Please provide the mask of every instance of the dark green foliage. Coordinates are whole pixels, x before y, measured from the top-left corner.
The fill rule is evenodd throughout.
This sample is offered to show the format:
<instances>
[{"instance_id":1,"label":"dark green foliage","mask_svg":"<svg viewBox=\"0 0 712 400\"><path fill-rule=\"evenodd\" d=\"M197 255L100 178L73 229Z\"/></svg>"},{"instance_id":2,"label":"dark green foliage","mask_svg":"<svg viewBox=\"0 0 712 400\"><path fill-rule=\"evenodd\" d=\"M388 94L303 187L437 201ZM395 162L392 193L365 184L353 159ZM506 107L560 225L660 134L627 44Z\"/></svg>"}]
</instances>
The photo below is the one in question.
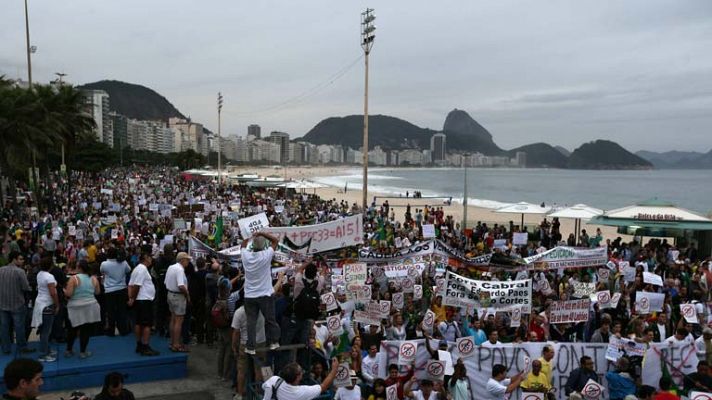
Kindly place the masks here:
<instances>
[{"instance_id":1,"label":"dark green foliage","mask_svg":"<svg viewBox=\"0 0 712 400\"><path fill-rule=\"evenodd\" d=\"M648 169L654 167L650 162L636 155L629 152L615 142L604 140L597 140L582 145L573 152L569 158L568 163L568 168L577 169Z\"/></svg>"},{"instance_id":2,"label":"dark green foliage","mask_svg":"<svg viewBox=\"0 0 712 400\"><path fill-rule=\"evenodd\" d=\"M514 158L517 152L524 152L527 154L526 159L526 167L533 168L566 168L568 160L567 157L558 150L550 145L545 143L536 143L528 145L522 146L509 151L508 154L510 158Z\"/></svg>"},{"instance_id":3,"label":"dark green foliage","mask_svg":"<svg viewBox=\"0 0 712 400\"><path fill-rule=\"evenodd\" d=\"M162 120L166 121L171 117L185 118L167 99L151 89L143 86L114 80L104 80L86 84L79 87L85 89L104 90L109 94L110 104L110 109L129 118L144 120Z\"/></svg>"}]
</instances>

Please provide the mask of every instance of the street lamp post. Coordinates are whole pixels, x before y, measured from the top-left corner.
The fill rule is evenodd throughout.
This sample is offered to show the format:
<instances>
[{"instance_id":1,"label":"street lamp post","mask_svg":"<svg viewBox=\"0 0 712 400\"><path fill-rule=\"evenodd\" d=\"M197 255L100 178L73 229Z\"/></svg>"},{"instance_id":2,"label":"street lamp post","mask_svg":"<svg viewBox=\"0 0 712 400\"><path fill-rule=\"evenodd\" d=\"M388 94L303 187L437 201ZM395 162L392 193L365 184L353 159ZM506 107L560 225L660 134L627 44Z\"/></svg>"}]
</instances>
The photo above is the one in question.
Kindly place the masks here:
<instances>
[{"instance_id":1,"label":"street lamp post","mask_svg":"<svg viewBox=\"0 0 712 400\"><path fill-rule=\"evenodd\" d=\"M462 227L463 233L467 226L468 197L468 188L467 184L468 174L468 167L466 163L468 154L463 155L464 176L463 189L463 216Z\"/></svg>"},{"instance_id":2,"label":"street lamp post","mask_svg":"<svg viewBox=\"0 0 712 400\"><path fill-rule=\"evenodd\" d=\"M31 59L31 55L34 51L33 45L31 47L30 40L29 23L28 4L27 0L25 0L24 3L25 14L26 30L26 49L27 57L28 79L28 83L31 90L32 88L32 76Z\"/></svg>"},{"instance_id":3,"label":"street lamp post","mask_svg":"<svg viewBox=\"0 0 712 400\"><path fill-rule=\"evenodd\" d=\"M218 184L222 184L221 150L221 111L223 104L223 96L219 91L218 96Z\"/></svg>"},{"instance_id":4,"label":"street lamp post","mask_svg":"<svg viewBox=\"0 0 712 400\"><path fill-rule=\"evenodd\" d=\"M368 192L367 188L368 182L368 88L369 54L372 48L375 37L375 31L376 27L372 24L376 17L373 13L373 9L367 8L361 15L361 46L364 51L365 57L365 79L364 102L364 119L363 142L363 174L362 203L364 211L368 209Z\"/></svg>"}]
</instances>

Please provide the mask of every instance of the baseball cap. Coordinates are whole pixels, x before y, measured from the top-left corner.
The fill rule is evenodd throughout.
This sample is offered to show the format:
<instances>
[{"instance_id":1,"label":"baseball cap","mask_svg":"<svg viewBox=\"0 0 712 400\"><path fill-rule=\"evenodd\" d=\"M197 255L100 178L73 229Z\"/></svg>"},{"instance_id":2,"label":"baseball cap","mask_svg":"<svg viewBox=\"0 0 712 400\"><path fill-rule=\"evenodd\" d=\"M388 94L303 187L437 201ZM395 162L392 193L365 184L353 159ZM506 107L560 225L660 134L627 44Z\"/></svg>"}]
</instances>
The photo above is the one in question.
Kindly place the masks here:
<instances>
[{"instance_id":1,"label":"baseball cap","mask_svg":"<svg viewBox=\"0 0 712 400\"><path fill-rule=\"evenodd\" d=\"M712 328L708 327L705 327L703 330L703 334L712 334Z\"/></svg>"},{"instance_id":2,"label":"baseball cap","mask_svg":"<svg viewBox=\"0 0 712 400\"><path fill-rule=\"evenodd\" d=\"M178 262L184 259L192 260L192 259L189 254L188 254L184 252L179 252L176 257L176 261L178 261Z\"/></svg>"}]
</instances>

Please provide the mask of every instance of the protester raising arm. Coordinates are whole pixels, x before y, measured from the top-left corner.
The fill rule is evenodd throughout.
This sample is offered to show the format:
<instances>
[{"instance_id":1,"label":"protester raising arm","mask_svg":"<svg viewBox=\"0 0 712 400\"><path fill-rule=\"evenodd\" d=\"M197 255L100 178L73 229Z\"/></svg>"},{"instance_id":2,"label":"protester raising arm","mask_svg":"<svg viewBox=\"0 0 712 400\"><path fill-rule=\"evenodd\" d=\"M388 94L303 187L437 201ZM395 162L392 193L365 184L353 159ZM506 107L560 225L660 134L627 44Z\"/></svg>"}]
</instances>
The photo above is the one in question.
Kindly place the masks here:
<instances>
[{"instance_id":1,"label":"protester raising arm","mask_svg":"<svg viewBox=\"0 0 712 400\"><path fill-rule=\"evenodd\" d=\"M331 369L329 373L320 385L323 393L330 388L332 383L335 378L338 371L339 364L338 359L334 357L331 360Z\"/></svg>"}]
</instances>

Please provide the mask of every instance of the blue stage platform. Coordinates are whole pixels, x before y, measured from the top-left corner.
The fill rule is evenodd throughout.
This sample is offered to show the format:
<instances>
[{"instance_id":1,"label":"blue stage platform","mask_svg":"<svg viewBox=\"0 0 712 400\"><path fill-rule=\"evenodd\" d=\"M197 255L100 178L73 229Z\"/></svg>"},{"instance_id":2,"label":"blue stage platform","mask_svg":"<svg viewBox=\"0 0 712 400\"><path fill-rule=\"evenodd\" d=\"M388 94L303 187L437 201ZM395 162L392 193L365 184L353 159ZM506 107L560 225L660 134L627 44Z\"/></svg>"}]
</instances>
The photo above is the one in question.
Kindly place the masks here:
<instances>
[{"instance_id":1,"label":"blue stage platform","mask_svg":"<svg viewBox=\"0 0 712 400\"><path fill-rule=\"evenodd\" d=\"M75 355L70 358L64 358L65 345L52 345L52 349L58 351L57 361L50 363L43 363L44 367L43 375L44 379L43 392L91 387L103 385L105 375L111 372L121 372L125 377L125 383L131 383L183 378L187 376L187 353L174 353L169 350L167 338L151 337L151 346L162 353L157 356L147 357L135 353L136 342L133 334L125 337L111 337L99 336L91 338L88 349L93 353L92 357L85 359L78 359L78 339L75 345ZM14 358L14 347L11 355L0 354L0 371L4 370L5 366ZM5 385L0 372L0 393L5 393ZM32 342L29 347L38 348L40 343ZM22 357L39 357L36 352Z\"/></svg>"}]
</instances>

